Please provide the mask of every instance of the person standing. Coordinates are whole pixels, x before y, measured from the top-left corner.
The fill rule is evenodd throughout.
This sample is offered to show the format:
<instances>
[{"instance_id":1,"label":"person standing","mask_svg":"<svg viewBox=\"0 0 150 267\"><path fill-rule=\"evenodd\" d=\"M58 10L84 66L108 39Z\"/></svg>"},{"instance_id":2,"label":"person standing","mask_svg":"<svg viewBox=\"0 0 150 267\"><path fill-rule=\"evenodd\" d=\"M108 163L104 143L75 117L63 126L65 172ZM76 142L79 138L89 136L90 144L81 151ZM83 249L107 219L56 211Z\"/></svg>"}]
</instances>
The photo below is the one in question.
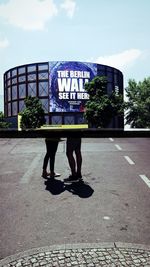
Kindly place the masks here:
<instances>
[{"instance_id":1,"label":"person standing","mask_svg":"<svg viewBox=\"0 0 150 267\"><path fill-rule=\"evenodd\" d=\"M82 161L81 146L81 138L67 138L66 149L66 153L68 160L71 172L71 176L70 174L69 178L64 179L65 182L76 182L82 179L81 169L82 165ZM75 156L74 158L74 154L75 152Z\"/></svg>"},{"instance_id":2,"label":"person standing","mask_svg":"<svg viewBox=\"0 0 150 267\"><path fill-rule=\"evenodd\" d=\"M60 142L60 138L47 138L45 139L46 147L46 153L44 158L43 165L42 177L46 179L46 177L47 179L49 175L50 177L51 178L52 178L60 176L60 174L59 173L55 173L54 169L55 165L55 156L57 151L59 140ZM48 161L50 165L50 173L47 172L47 171Z\"/></svg>"}]
</instances>

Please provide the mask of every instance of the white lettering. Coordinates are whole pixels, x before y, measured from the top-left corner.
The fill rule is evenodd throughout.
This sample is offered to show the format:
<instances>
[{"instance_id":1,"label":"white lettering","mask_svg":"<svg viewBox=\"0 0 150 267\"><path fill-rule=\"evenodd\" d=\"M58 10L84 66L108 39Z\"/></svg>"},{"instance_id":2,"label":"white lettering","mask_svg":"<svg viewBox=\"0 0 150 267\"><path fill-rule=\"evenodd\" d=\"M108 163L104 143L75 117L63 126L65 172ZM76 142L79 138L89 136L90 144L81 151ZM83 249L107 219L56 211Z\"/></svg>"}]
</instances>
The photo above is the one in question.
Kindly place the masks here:
<instances>
[{"instance_id":1,"label":"white lettering","mask_svg":"<svg viewBox=\"0 0 150 267\"><path fill-rule=\"evenodd\" d=\"M85 79L79 78L81 79L74 78L70 79L72 78L58 78L58 88L59 92L85 92L84 85L84 84L89 82L89 79Z\"/></svg>"},{"instance_id":2,"label":"white lettering","mask_svg":"<svg viewBox=\"0 0 150 267\"><path fill-rule=\"evenodd\" d=\"M60 79L62 78L58 78L58 87L60 92L66 91L67 92L71 91L70 90L70 86L71 80L69 77L68 79L64 78Z\"/></svg>"},{"instance_id":3,"label":"white lettering","mask_svg":"<svg viewBox=\"0 0 150 267\"><path fill-rule=\"evenodd\" d=\"M89 99L89 94L87 93L77 93L77 99Z\"/></svg>"},{"instance_id":4,"label":"white lettering","mask_svg":"<svg viewBox=\"0 0 150 267\"><path fill-rule=\"evenodd\" d=\"M71 70L70 73L70 77L73 78L90 78L90 72L86 71L75 71Z\"/></svg>"},{"instance_id":5,"label":"white lettering","mask_svg":"<svg viewBox=\"0 0 150 267\"><path fill-rule=\"evenodd\" d=\"M70 99L76 99L76 93L70 93Z\"/></svg>"},{"instance_id":6,"label":"white lettering","mask_svg":"<svg viewBox=\"0 0 150 267\"><path fill-rule=\"evenodd\" d=\"M84 79L79 79L79 90L80 92L84 92L85 91L84 86L84 84L88 82L89 80L88 79L82 80Z\"/></svg>"},{"instance_id":7,"label":"white lettering","mask_svg":"<svg viewBox=\"0 0 150 267\"><path fill-rule=\"evenodd\" d=\"M79 91L78 84L78 80L74 78L72 79L71 88L70 92L71 90L71 92L78 91Z\"/></svg>"},{"instance_id":8,"label":"white lettering","mask_svg":"<svg viewBox=\"0 0 150 267\"><path fill-rule=\"evenodd\" d=\"M59 93L59 99L69 99L69 93Z\"/></svg>"},{"instance_id":9,"label":"white lettering","mask_svg":"<svg viewBox=\"0 0 150 267\"><path fill-rule=\"evenodd\" d=\"M66 71L57 71L58 77L60 78L69 77L69 72L65 70Z\"/></svg>"}]
</instances>

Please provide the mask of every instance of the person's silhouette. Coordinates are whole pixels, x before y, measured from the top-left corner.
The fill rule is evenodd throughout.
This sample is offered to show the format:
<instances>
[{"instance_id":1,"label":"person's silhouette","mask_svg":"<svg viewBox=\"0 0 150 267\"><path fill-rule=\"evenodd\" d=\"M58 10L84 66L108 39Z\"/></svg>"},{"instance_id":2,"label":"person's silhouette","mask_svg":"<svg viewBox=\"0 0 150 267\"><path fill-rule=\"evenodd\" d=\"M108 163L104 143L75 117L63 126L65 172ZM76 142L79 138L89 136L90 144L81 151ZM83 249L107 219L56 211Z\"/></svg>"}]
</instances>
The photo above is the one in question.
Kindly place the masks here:
<instances>
[{"instance_id":1,"label":"person's silhouette","mask_svg":"<svg viewBox=\"0 0 150 267\"><path fill-rule=\"evenodd\" d=\"M66 154L68 159L69 164L71 172L71 175L63 181L67 182L75 182L82 178L81 170L82 164L81 146L81 138L67 138ZM75 156L74 158L74 154L75 152Z\"/></svg>"},{"instance_id":2,"label":"person's silhouette","mask_svg":"<svg viewBox=\"0 0 150 267\"><path fill-rule=\"evenodd\" d=\"M60 140L59 138L47 138L45 139L46 147L46 152L43 163L43 168L42 177L45 178L49 178L46 176L50 176L50 178L53 178L57 176L61 176L60 175L59 173L55 173L54 169L55 163L55 157L58 146L58 144ZM50 173L47 172L47 170L48 160L50 164Z\"/></svg>"}]
</instances>

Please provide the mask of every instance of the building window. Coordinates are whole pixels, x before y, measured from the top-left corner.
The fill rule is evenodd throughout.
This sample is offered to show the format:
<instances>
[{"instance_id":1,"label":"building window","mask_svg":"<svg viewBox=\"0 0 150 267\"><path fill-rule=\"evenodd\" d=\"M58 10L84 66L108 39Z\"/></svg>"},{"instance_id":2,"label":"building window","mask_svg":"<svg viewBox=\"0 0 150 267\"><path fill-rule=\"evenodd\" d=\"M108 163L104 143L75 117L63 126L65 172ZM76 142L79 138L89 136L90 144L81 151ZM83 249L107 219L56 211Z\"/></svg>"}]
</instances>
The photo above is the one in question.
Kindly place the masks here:
<instances>
[{"instance_id":1,"label":"building window","mask_svg":"<svg viewBox=\"0 0 150 267\"><path fill-rule=\"evenodd\" d=\"M100 70L98 73L99 76L106 76L105 70Z\"/></svg>"},{"instance_id":2,"label":"building window","mask_svg":"<svg viewBox=\"0 0 150 267\"><path fill-rule=\"evenodd\" d=\"M36 81L36 74L28 74L28 81Z\"/></svg>"},{"instance_id":3,"label":"building window","mask_svg":"<svg viewBox=\"0 0 150 267\"><path fill-rule=\"evenodd\" d=\"M64 118L64 123L68 125L69 124L75 124L75 117L70 115L65 115Z\"/></svg>"},{"instance_id":4,"label":"building window","mask_svg":"<svg viewBox=\"0 0 150 267\"><path fill-rule=\"evenodd\" d=\"M111 72L107 72L107 74L108 82L112 82L113 80L113 73Z\"/></svg>"},{"instance_id":5,"label":"building window","mask_svg":"<svg viewBox=\"0 0 150 267\"><path fill-rule=\"evenodd\" d=\"M16 86L12 86L12 100L15 99L17 99L17 86L15 85Z\"/></svg>"},{"instance_id":6,"label":"building window","mask_svg":"<svg viewBox=\"0 0 150 267\"><path fill-rule=\"evenodd\" d=\"M21 112L25 107L25 105L24 100L20 100L19 103L19 112Z\"/></svg>"},{"instance_id":7,"label":"building window","mask_svg":"<svg viewBox=\"0 0 150 267\"><path fill-rule=\"evenodd\" d=\"M44 108L45 113L48 113L48 99L40 99L40 100L42 104L43 110Z\"/></svg>"},{"instance_id":8,"label":"building window","mask_svg":"<svg viewBox=\"0 0 150 267\"><path fill-rule=\"evenodd\" d=\"M30 72L36 71L36 65L31 65L27 67L27 71Z\"/></svg>"},{"instance_id":9,"label":"building window","mask_svg":"<svg viewBox=\"0 0 150 267\"><path fill-rule=\"evenodd\" d=\"M5 104L7 101L7 92L5 88L4 99Z\"/></svg>"},{"instance_id":10,"label":"building window","mask_svg":"<svg viewBox=\"0 0 150 267\"><path fill-rule=\"evenodd\" d=\"M116 74L114 74L114 83L117 84L118 84L118 75Z\"/></svg>"},{"instance_id":11,"label":"building window","mask_svg":"<svg viewBox=\"0 0 150 267\"><path fill-rule=\"evenodd\" d=\"M27 81L26 80L26 76L22 75L24 76L19 76L18 80L19 82L19 83Z\"/></svg>"},{"instance_id":12,"label":"building window","mask_svg":"<svg viewBox=\"0 0 150 267\"><path fill-rule=\"evenodd\" d=\"M39 96L47 96L48 94L48 82L39 82Z\"/></svg>"},{"instance_id":13,"label":"building window","mask_svg":"<svg viewBox=\"0 0 150 267\"><path fill-rule=\"evenodd\" d=\"M7 86L10 86L11 82L10 78L8 81L7 79Z\"/></svg>"},{"instance_id":14,"label":"building window","mask_svg":"<svg viewBox=\"0 0 150 267\"><path fill-rule=\"evenodd\" d=\"M97 67L98 71L105 70L106 66L104 65L99 65L98 63Z\"/></svg>"},{"instance_id":15,"label":"building window","mask_svg":"<svg viewBox=\"0 0 150 267\"><path fill-rule=\"evenodd\" d=\"M8 116L11 116L11 103L8 103Z\"/></svg>"},{"instance_id":16,"label":"building window","mask_svg":"<svg viewBox=\"0 0 150 267\"><path fill-rule=\"evenodd\" d=\"M28 86L28 96L36 96L37 95L36 90L36 83L29 83Z\"/></svg>"},{"instance_id":17,"label":"building window","mask_svg":"<svg viewBox=\"0 0 150 267\"><path fill-rule=\"evenodd\" d=\"M16 84L17 82L17 78L13 78L12 80L12 84Z\"/></svg>"},{"instance_id":18,"label":"building window","mask_svg":"<svg viewBox=\"0 0 150 267\"><path fill-rule=\"evenodd\" d=\"M19 87L19 98L25 98L26 96L26 85L24 84L20 84Z\"/></svg>"},{"instance_id":19,"label":"building window","mask_svg":"<svg viewBox=\"0 0 150 267\"><path fill-rule=\"evenodd\" d=\"M112 83L108 83L107 86L107 93L110 95L111 94L113 90L112 85Z\"/></svg>"},{"instance_id":20,"label":"building window","mask_svg":"<svg viewBox=\"0 0 150 267\"><path fill-rule=\"evenodd\" d=\"M13 116L17 115L17 101L13 102L12 103L12 114Z\"/></svg>"},{"instance_id":21,"label":"building window","mask_svg":"<svg viewBox=\"0 0 150 267\"><path fill-rule=\"evenodd\" d=\"M39 80L48 79L48 72L44 73L38 73L38 78Z\"/></svg>"},{"instance_id":22,"label":"building window","mask_svg":"<svg viewBox=\"0 0 150 267\"><path fill-rule=\"evenodd\" d=\"M18 74L24 74L25 72L25 67L20 67L18 70Z\"/></svg>"},{"instance_id":23,"label":"building window","mask_svg":"<svg viewBox=\"0 0 150 267\"><path fill-rule=\"evenodd\" d=\"M77 124L84 124L86 122L84 117L83 114L79 114L76 116L77 122Z\"/></svg>"},{"instance_id":24,"label":"building window","mask_svg":"<svg viewBox=\"0 0 150 267\"><path fill-rule=\"evenodd\" d=\"M8 87L8 101L12 100L11 99L11 89L12 88Z\"/></svg>"},{"instance_id":25,"label":"building window","mask_svg":"<svg viewBox=\"0 0 150 267\"><path fill-rule=\"evenodd\" d=\"M107 70L108 72L112 72L112 69L114 68L107 66Z\"/></svg>"},{"instance_id":26,"label":"building window","mask_svg":"<svg viewBox=\"0 0 150 267\"><path fill-rule=\"evenodd\" d=\"M10 72L11 71L7 72L7 79L11 78L10 77Z\"/></svg>"},{"instance_id":27,"label":"building window","mask_svg":"<svg viewBox=\"0 0 150 267\"><path fill-rule=\"evenodd\" d=\"M38 68L39 72L41 70L48 70L48 64L38 64Z\"/></svg>"},{"instance_id":28,"label":"building window","mask_svg":"<svg viewBox=\"0 0 150 267\"><path fill-rule=\"evenodd\" d=\"M12 77L16 76L17 74L17 69L13 69L15 70L12 70Z\"/></svg>"},{"instance_id":29,"label":"building window","mask_svg":"<svg viewBox=\"0 0 150 267\"><path fill-rule=\"evenodd\" d=\"M45 120L46 120L45 124L49 124L49 116L45 116Z\"/></svg>"},{"instance_id":30,"label":"building window","mask_svg":"<svg viewBox=\"0 0 150 267\"><path fill-rule=\"evenodd\" d=\"M58 116L60 115L56 116L55 115L51 117L51 124L54 125L58 125L62 124L62 116Z\"/></svg>"}]
</instances>

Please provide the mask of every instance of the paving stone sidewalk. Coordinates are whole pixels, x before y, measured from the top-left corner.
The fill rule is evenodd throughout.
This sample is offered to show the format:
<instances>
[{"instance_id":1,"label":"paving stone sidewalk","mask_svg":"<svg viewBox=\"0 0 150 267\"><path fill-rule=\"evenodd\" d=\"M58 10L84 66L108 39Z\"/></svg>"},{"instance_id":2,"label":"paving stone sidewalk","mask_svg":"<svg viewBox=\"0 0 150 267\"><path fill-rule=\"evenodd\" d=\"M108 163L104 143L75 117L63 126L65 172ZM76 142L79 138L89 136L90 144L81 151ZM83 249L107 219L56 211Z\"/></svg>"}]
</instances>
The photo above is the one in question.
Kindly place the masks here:
<instances>
[{"instance_id":1,"label":"paving stone sidewalk","mask_svg":"<svg viewBox=\"0 0 150 267\"><path fill-rule=\"evenodd\" d=\"M49 267L111 267L122 267L126 266L133 267L150 267L150 246L135 244L121 243L117 242L119 243L84 244L66 245L45 247L41 248L34 249L21 253L5 258L0 261L0 267L38 267L42 266Z\"/></svg>"}]
</instances>

